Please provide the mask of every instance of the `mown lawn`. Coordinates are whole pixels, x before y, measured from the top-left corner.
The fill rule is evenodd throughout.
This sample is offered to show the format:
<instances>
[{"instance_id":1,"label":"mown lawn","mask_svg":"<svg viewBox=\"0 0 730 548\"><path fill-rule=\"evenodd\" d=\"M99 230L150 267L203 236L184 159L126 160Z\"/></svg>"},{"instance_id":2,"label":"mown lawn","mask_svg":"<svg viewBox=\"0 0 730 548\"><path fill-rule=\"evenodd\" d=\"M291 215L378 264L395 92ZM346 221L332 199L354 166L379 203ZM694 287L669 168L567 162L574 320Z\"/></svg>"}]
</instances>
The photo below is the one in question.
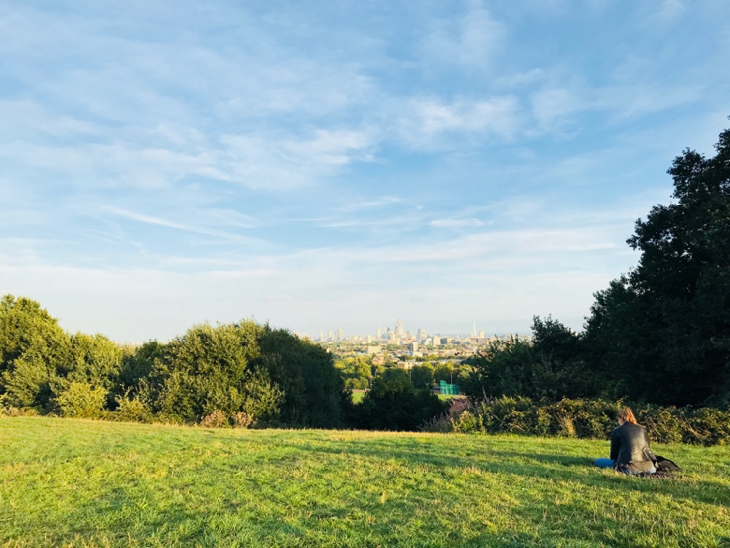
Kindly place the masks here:
<instances>
[{"instance_id":1,"label":"mown lawn","mask_svg":"<svg viewBox=\"0 0 730 548\"><path fill-rule=\"evenodd\" d=\"M0 418L0 547L202 546L207 547L358 546L362 547L551 546L610 546L705 547L730 546L730 447L655 446L655 450L686 467L681 479L655 480L625 477L590 467L591 458L606 455L607 442L503 436L372 433L344 431L226 430L41 418Z\"/></svg>"}]
</instances>

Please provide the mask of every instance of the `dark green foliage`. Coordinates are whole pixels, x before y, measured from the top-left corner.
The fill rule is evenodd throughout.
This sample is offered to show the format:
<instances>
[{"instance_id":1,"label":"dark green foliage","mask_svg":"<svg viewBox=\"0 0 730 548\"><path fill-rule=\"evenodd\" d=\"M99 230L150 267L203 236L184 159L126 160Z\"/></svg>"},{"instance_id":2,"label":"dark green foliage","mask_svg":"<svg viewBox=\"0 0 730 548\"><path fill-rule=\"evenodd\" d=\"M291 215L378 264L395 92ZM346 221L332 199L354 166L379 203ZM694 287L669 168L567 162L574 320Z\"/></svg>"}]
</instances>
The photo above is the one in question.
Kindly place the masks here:
<instances>
[{"instance_id":1,"label":"dark green foliage","mask_svg":"<svg viewBox=\"0 0 730 548\"><path fill-rule=\"evenodd\" d=\"M196 422L215 411L220 411L229 416L240 411L247 413L259 420L271 419L279 412L283 394L264 367L256 367L253 362L261 356L258 342L262 329L251 321L214 327L207 325L195 326L168 344L162 357L156 359L149 377L150 387L150 403L154 412L181 422Z\"/></svg>"},{"instance_id":2,"label":"dark green foliage","mask_svg":"<svg viewBox=\"0 0 730 548\"><path fill-rule=\"evenodd\" d=\"M618 412L628 402L591 399L564 399L557 402L535 401L528 398L503 396L473 403L455 402L447 413L427 425L425 429L431 431L496 434L501 433L515 433L544 436L560 436L604 439L617 425ZM631 404L639 423L646 427L652 441L662 443L682 443L700 445L730 445L730 411L704 408L697 409L689 408L661 407L645 404Z\"/></svg>"},{"instance_id":3,"label":"dark green foliage","mask_svg":"<svg viewBox=\"0 0 730 548\"><path fill-rule=\"evenodd\" d=\"M414 431L424 422L443 412L446 406L430 390L424 389L418 390L414 388L406 371L398 368L389 368L380 376L375 378L371 389L365 396L362 402L356 408L355 426L368 429L381 430Z\"/></svg>"},{"instance_id":4,"label":"dark green foliage","mask_svg":"<svg viewBox=\"0 0 730 548\"><path fill-rule=\"evenodd\" d=\"M219 411L236 423L238 414L250 418L253 424L277 424L295 426L334 427L342 424L341 398L344 387L342 379L333 364L331 356L321 347L300 339L283 330L275 330L247 321L217 326L203 325L193 328L161 349L149 347L143 350L156 357L149 376L149 390L142 385L141 395L148 400L154 412L171 419L186 422L197 422Z\"/></svg>"},{"instance_id":5,"label":"dark green foliage","mask_svg":"<svg viewBox=\"0 0 730 548\"><path fill-rule=\"evenodd\" d=\"M413 366L410 370L410 379L413 386L420 389L423 388L431 388L434 381L434 369L429 363L425 363L422 365Z\"/></svg>"},{"instance_id":6,"label":"dark green foliage","mask_svg":"<svg viewBox=\"0 0 730 548\"><path fill-rule=\"evenodd\" d=\"M278 420L287 425L328 428L342 426L341 405L342 393L345 387L343 380L334 365L332 357L324 348L308 341L302 340L285 330L272 330L267 325L261 329L259 337L261 358L257 361L283 393Z\"/></svg>"},{"instance_id":7,"label":"dark green foliage","mask_svg":"<svg viewBox=\"0 0 730 548\"><path fill-rule=\"evenodd\" d=\"M485 353L470 362L471 374L462 376L459 381L464 393L473 397L521 396L538 399L545 398L555 401L565 398L588 397L596 395L600 385L589 371L582 357L583 347L581 337L549 316L544 320L534 317L532 329L533 335L532 341L512 337L507 340L492 340Z\"/></svg>"},{"instance_id":8,"label":"dark green foliage","mask_svg":"<svg viewBox=\"0 0 730 548\"><path fill-rule=\"evenodd\" d=\"M67 334L49 314L33 300L6 295L0 302L0 402L5 407L58 411L67 416L101 417L113 410L115 419L149 422L155 418L168 421L194 423L205 417L222 416L233 426L246 427L255 423L294 426L334 427L343 425L343 404L350 396L328 353L320 346L301 340L284 330L273 330L250 321L213 327L206 325L196 326L167 345L151 341L137 348L121 347L101 335Z\"/></svg>"},{"instance_id":9,"label":"dark green foliage","mask_svg":"<svg viewBox=\"0 0 730 548\"><path fill-rule=\"evenodd\" d=\"M130 391L135 394L139 389L140 382L148 377L152 370L155 360L163 357L165 353L165 345L156 341L149 341L136 348L125 349L122 361L122 367L119 376L119 387L124 392Z\"/></svg>"},{"instance_id":10,"label":"dark green foliage","mask_svg":"<svg viewBox=\"0 0 730 548\"><path fill-rule=\"evenodd\" d=\"M606 384L615 394L667 405L730 404L730 129L720 135L715 156L709 159L689 149L675 160L669 171L674 181L674 204L655 206L645 220L637 221L634 235L627 241L631 247L642 252L638 266L627 275L611 283L608 289L598 292L586 325L587 358L606 379Z\"/></svg>"}]
</instances>

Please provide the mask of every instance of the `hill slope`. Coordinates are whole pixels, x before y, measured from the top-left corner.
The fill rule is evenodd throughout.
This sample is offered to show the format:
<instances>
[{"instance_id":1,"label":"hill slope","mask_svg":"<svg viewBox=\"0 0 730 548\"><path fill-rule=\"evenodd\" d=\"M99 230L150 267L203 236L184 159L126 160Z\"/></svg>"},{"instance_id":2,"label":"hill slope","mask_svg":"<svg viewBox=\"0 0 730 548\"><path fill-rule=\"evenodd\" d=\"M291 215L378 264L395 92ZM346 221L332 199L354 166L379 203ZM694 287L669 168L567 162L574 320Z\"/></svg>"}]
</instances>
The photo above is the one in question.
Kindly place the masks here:
<instances>
[{"instance_id":1,"label":"hill slope","mask_svg":"<svg viewBox=\"0 0 730 548\"><path fill-rule=\"evenodd\" d=\"M651 480L625 477L590 467L591 458L607 453L607 442L503 436L493 437L453 435L281 430L242 431L23 417L0 419L0 547L80 546L272 546L610 546L730 546L730 447L658 446L654 449L686 467L685 475L675 480Z\"/></svg>"}]
</instances>

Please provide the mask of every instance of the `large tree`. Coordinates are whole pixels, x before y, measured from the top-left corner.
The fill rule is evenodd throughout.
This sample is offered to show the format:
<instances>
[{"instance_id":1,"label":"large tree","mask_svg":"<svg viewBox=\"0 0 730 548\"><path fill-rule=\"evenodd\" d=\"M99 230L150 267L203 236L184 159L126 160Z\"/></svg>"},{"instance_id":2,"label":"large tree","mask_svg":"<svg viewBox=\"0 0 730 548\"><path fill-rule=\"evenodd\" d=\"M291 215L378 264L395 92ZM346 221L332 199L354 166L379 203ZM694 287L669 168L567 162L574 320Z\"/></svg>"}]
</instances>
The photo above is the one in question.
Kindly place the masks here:
<instances>
[{"instance_id":1,"label":"large tree","mask_svg":"<svg viewBox=\"0 0 730 548\"><path fill-rule=\"evenodd\" d=\"M663 404L727 404L730 397L730 129L720 134L715 156L709 158L687 148L676 160L668 171L674 181L673 203L653 207L646 219L637 221L634 234L627 242L632 248L641 252L639 263L631 272L612 282L606 290L598 292L586 325L586 341L592 362L613 393Z\"/></svg>"},{"instance_id":2,"label":"large tree","mask_svg":"<svg viewBox=\"0 0 730 548\"><path fill-rule=\"evenodd\" d=\"M35 301L22 297L16 298L11 295L4 295L0 301L0 397L13 406L45 408L49 406L54 395L53 387L60 377L66 374L70 366L70 338L53 317Z\"/></svg>"}]
</instances>

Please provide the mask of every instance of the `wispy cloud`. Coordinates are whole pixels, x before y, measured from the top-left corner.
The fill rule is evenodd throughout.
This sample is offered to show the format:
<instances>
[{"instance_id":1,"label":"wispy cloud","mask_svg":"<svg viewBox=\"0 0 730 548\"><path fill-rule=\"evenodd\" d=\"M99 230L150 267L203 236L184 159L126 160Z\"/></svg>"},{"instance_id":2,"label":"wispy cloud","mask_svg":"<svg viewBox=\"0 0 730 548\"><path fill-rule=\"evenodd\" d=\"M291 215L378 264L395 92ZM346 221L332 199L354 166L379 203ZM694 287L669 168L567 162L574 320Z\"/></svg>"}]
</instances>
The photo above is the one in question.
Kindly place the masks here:
<instances>
[{"instance_id":1,"label":"wispy cloud","mask_svg":"<svg viewBox=\"0 0 730 548\"><path fill-rule=\"evenodd\" d=\"M458 65L467 70L483 70L501 48L507 31L503 24L496 20L490 13L479 1L472 1L467 3L467 10L458 17L442 20L434 24L435 28L423 39L422 50L430 61L436 60L445 65Z\"/></svg>"},{"instance_id":2,"label":"wispy cloud","mask_svg":"<svg viewBox=\"0 0 730 548\"><path fill-rule=\"evenodd\" d=\"M184 223L169 220L109 206L105 208L108 213L127 219L141 223L169 228L177 230L210 236L230 241L242 243L261 243L261 240L240 234Z\"/></svg>"},{"instance_id":3,"label":"wispy cloud","mask_svg":"<svg viewBox=\"0 0 730 548\"><path fill-rule=\"evenodd\" d=\"M399 136L409 147L428 150L451 149L462 146L466 142L483 142L491 139L502 142L511 140L520 128L521 122L521 114L518 100L511 96L498 96L486 99L458 99L451 102L445 102L437 99L417 98L410 100L399 120Z\"/></svg>"},{"instance_id":4,"label":"wispy cloud","mask_svg":"<svg viewBox=\"0 0 730 548\"><path fill-rule=\"evenodd\" d=\"M719 2L695 6L672 0L618 6L610 2L447 3L335 4L327 5L174 2L162 0L153 3L95 4L77 0L57 5L12 1L3 6L0 27L3 70L0 97L0 198L6 206L0 218L0 284L15 294L27 293L83 329L135 332L134 338L174 335L195 321L233 319L250 314L297 329L327 322L372 322L406 316L454 319L460 315L529 320L533 313L579 316L589 306L592 292L637 260L624 244L636 218L670 194L671 182L663 171L685 145L708 152L727 115L728 66L730 4ZM141 309L151 319L148 325L136 315Z\"/></svg>"}]
</instances>

